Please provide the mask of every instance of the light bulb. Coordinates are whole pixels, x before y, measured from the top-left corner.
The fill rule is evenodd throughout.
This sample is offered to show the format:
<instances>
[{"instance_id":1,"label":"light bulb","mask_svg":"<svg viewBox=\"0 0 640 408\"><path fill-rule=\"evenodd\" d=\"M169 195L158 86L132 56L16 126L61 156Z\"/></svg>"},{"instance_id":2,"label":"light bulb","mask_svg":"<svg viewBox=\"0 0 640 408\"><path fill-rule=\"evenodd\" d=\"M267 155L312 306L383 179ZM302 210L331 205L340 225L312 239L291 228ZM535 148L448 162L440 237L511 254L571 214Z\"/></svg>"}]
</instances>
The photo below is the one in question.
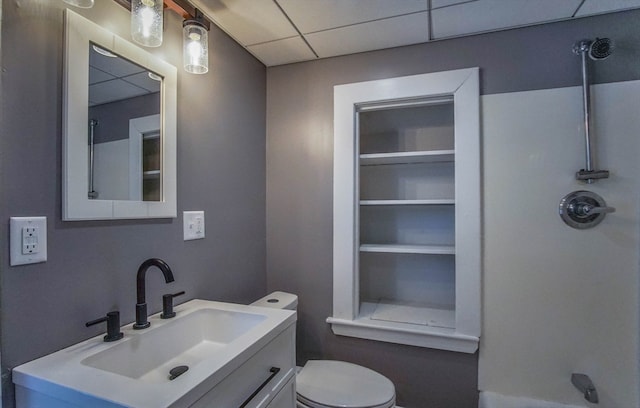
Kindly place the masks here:
<instances>
[{"instance_id":1,"label":"light bulb","mask_svg":"<svg viewBox=\"0 0 640 408\"><path fill-rule=\"evenodd\" d=\"M142 45L149 47L156 47L162 45L163 23L163 0L132 0L131 5L131 33L134 41Z\"/></svg>"},{"instance_id":2,"label":"light bulb","mask_svg":"<svg viewBox=\"0 0 640 408\"><path fill-rule=\"evenodd\" d=\"M188 72L198 74L203 74L208 72L208 34L206 28L200 23L194 20L188 20L183 23L183 57L184 69Z\"/></svg>"}]
</instances>

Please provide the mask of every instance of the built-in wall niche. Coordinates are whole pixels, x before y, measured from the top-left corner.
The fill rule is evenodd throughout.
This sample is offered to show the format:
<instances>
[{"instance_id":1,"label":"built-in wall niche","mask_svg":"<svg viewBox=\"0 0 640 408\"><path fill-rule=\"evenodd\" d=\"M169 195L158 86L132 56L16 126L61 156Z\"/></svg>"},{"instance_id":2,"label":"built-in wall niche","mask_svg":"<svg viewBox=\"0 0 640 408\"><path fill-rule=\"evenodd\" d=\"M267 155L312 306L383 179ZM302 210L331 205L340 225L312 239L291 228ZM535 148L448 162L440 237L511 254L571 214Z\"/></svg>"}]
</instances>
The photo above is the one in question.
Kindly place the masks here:
<instances>
[{"instance_id":1,"label":"built-in wall niche","mask_svg":"<svg viewBox=\"0 0 640 408\"><path fill-rule=\"evenodd\" d=\"M480 261L479 118L478 69L455 71L336 86L334 105L335 140L334 167L334 309L329 321L335 334L471 353L477 350L480 333Z\"/></svg>"}]
</instances>

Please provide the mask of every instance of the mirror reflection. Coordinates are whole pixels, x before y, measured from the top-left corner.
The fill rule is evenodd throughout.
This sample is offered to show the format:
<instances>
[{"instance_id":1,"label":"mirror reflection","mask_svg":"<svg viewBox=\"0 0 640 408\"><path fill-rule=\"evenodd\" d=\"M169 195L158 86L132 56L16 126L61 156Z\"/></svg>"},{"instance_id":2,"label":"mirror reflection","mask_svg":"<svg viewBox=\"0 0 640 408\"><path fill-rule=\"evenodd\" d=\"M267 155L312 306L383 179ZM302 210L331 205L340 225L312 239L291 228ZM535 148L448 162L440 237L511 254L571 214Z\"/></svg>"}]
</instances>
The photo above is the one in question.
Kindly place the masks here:
<instances>
[{"instance_id":1,"label":"mirror reflection","mask_svg":"<svg viewBox=\"0 0 640 408\"><path fill-rule=\"evenodd\" d=\"M112 200L160 201L162 196L161 123L161 93L162 77L102 47L89 43L89 104L88 108L89 178L88 195L89 199Z\"/></svg>"}]
</instances>

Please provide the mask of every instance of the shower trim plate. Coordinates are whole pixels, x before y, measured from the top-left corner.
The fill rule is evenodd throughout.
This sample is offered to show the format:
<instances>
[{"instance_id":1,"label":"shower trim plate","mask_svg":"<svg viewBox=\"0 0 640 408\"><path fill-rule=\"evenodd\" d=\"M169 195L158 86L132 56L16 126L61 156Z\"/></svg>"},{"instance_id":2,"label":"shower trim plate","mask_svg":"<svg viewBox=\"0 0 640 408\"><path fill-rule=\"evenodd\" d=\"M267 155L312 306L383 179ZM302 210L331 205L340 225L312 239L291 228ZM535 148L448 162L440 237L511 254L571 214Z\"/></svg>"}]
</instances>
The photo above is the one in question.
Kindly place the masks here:
<instances>
[{"instance_id":1,"label":"shower trim plate","mask_svg":"<svg viewBox=\"0 0 640 408\"><path fill-rule=\"evenodd\" d=\"M566 224L575 229L586 229L594 227L604 220L605 214L615 212L615 208L607 206L605 200L597 194L589 191L580 190L570 193L561 199L559 207L559 215Z\"/></svg>"}]
</instances>

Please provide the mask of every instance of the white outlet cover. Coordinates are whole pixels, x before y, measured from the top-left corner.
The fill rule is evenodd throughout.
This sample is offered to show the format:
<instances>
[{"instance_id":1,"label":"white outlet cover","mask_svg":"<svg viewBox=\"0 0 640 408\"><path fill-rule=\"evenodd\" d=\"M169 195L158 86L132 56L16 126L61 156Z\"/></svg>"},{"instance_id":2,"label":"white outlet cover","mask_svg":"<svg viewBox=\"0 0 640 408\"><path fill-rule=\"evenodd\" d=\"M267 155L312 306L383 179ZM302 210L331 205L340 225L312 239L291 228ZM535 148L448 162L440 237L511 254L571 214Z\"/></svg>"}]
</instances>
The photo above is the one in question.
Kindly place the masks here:
<instances>
[{"instance_id":1,"label":"white outlet cover","mask_svg":"<svg viewBox=\"0 0 640 408\"><path fill-rule=\"evenodd\" d=\"M10 265L13 266L44 262L47 260L47 232L46 217L10 217ZM24 235L28 232L28 236Z\"/></svg>"},{"instance_id":2,"label":"white outlet cover","mask_svg":"<svg viewBox=\"0 0 640 408\"><path fill-rule=\"evenodd\" d=\"M205 224L204 211L183 211L183 227L184 241L188 240L203 239L205 236Z\"/></svg>"}]
</instances>

